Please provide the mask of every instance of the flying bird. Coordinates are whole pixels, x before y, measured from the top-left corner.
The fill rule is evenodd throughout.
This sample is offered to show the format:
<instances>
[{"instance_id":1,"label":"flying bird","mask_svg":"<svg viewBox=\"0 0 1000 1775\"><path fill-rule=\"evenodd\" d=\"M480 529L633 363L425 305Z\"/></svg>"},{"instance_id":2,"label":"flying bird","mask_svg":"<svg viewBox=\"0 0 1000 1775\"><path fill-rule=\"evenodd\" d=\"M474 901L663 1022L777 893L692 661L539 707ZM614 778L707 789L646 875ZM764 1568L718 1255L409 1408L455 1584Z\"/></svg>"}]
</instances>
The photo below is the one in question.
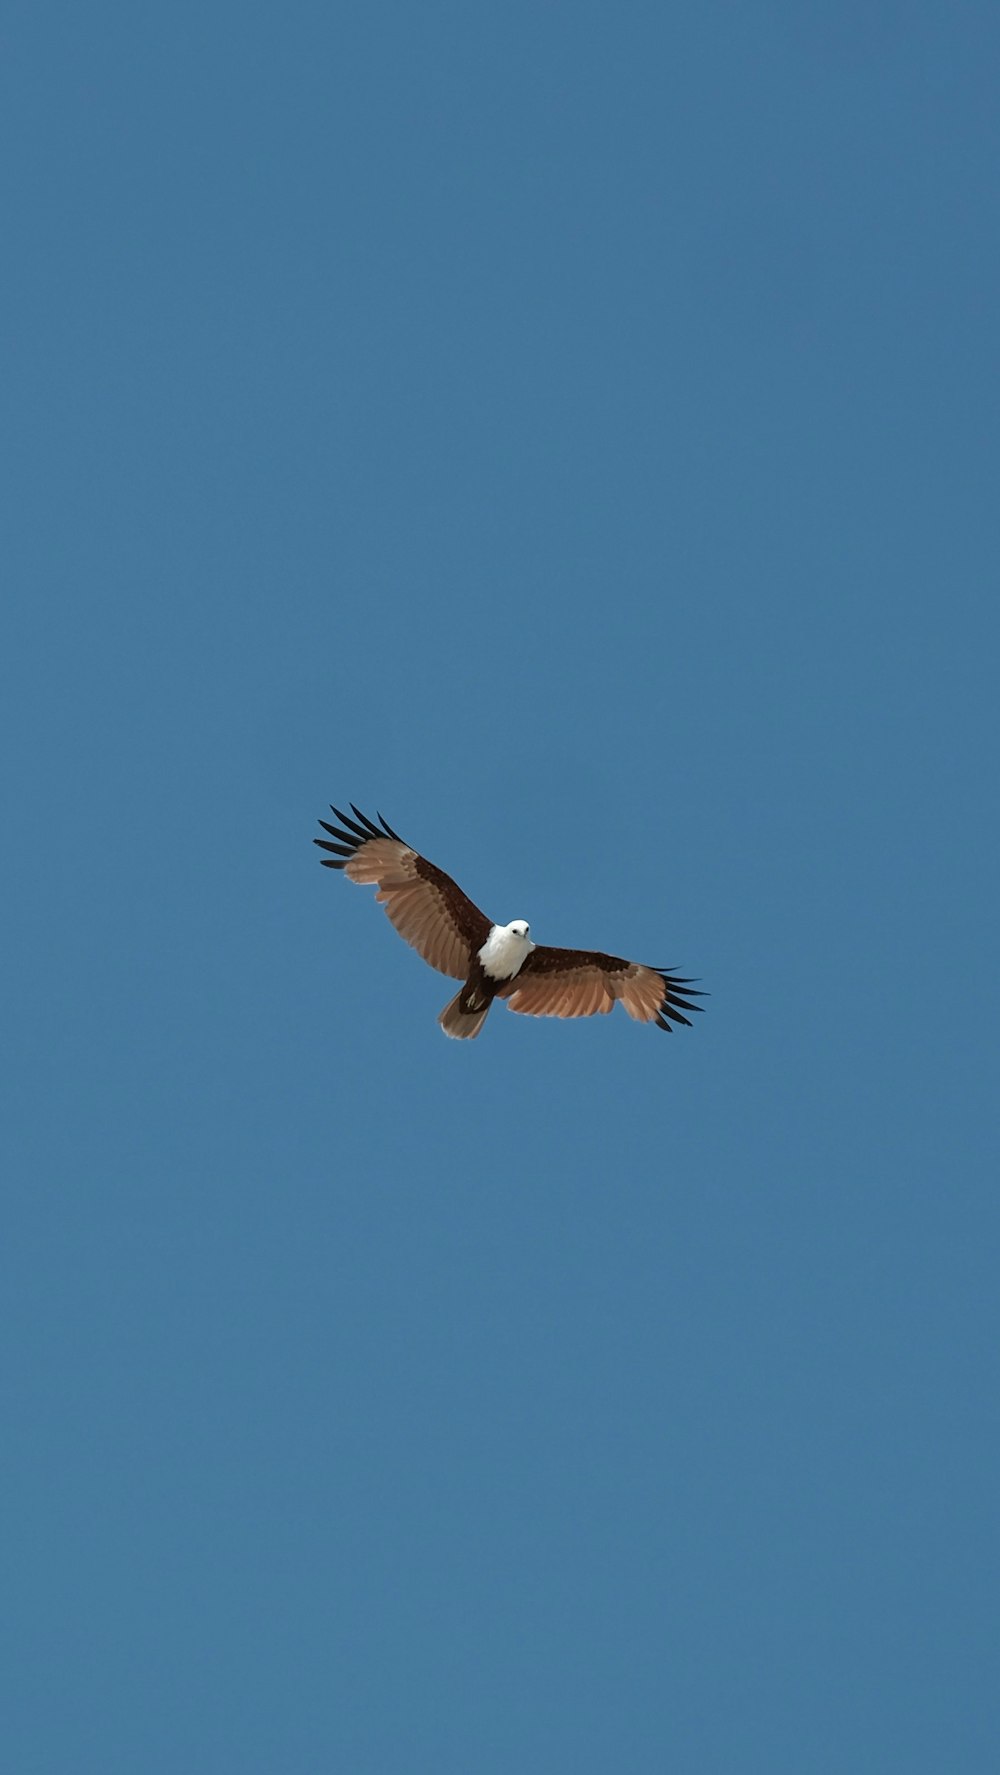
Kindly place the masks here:
<instances>
[{"instance_id":1,"label":"flying bird","mask_svg":"<svg viewBox=\"0 0 1000 1775\"><path fill-rule=\"evenodd\" d=\"M674 1023L692 1027L686 1013L701 1011L692 982L669 969L647 966L601 952L535 945L523 918L501 926L490 921L447 874L404 842L379 814L377 825L350 803L354 819L331 807L339 826L319 820L329 839L316 838L326 867L341 870L355 883L377 886L376 897L399 933L434 969L464 983L437 1019L445 1035L459 1040L477 1037L495 997L505 999L512 1012L569 1018L609 1013L618 1001L632 1018L669 1031Z\"/></svg>"}]
</instances>

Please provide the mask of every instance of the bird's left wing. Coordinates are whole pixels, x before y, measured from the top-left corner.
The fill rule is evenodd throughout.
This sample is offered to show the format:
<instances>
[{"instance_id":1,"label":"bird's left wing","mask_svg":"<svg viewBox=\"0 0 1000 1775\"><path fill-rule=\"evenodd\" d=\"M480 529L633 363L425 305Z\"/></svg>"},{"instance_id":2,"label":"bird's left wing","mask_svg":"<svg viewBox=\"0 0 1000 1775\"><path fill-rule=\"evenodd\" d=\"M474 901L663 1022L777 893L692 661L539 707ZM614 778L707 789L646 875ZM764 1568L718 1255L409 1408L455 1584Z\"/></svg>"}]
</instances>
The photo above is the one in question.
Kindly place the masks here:
<instances>
[{"instance_id":1,"label":"bird's left wing","mask_svg":"<svg viewBox=\"0 0 1000 1775\"><path fill-rule=\"evenodd\" d=\"M331 855L321 859L326 867L341 869L353 882L377 885L376 897L401 936L435 969L455 979L467 979L471 957L486 941L492 924L449 876L402 841L379 814L380 826L376 826L351 803L354 820L332 807L340 826L319 822L334 842L316 838L313 842Z\"/></svg>"},{"instance_id":2,"label":"bird's left wing","mask_svg":"<svg viewBox=\"0 0 1000 1775\"><path fill-rule=\"evenodd\" d=\"M674 1022L691 1027L687 1012L697 1012L704 1008L690 1001L701 996L688 980L666 969L657 969L599 952L538 946L530 952L517 975L498 989L498 995L507 999L510 1010L531 1015L570 1018L609 1013L618 1001L633 1019L669 1030Z\"/></svg>"}]
</instances>

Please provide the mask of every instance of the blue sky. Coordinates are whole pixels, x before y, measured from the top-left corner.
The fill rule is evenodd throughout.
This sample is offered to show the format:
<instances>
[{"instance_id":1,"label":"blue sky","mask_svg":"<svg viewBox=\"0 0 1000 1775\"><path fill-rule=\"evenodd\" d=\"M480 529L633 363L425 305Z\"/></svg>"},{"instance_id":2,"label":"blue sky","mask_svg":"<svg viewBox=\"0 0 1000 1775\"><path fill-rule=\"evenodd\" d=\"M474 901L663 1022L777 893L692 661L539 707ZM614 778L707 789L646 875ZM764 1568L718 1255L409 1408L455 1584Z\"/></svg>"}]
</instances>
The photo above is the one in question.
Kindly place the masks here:
<instances>
[{"instance_id":1,"label":"blue sky","mask_svg":"<svg viewBox=\"0 0 1000 1775\"><path fill-rule=\"evenodd\" d=\"M2 30L5 642L2 650L7 907L4 1006L4 1742L19 1775L429 1771L825 1775L991 1768L997 1755L996 749L1000 22L987 4L454 6L178 5L163 13L15 3ZM348 799L384 814L497 918L528 917L537 940L602 947L702 976L708 1015L669 1037L615 1016L568 1025L493 1012L479 1042L446 1043L434 1021L452 988L402 945L366 894L318 867L315 819Z\"/></svg>"}]
</instances>

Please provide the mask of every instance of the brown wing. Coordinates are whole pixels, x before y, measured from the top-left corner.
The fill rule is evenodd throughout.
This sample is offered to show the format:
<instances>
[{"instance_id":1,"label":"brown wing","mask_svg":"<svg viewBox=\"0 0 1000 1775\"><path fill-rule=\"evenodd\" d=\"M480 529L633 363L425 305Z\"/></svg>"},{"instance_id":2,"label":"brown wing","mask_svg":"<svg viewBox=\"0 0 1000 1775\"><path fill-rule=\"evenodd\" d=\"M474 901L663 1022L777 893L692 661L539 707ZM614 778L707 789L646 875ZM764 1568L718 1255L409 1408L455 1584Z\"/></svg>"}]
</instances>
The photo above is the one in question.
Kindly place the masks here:
<instances>
[{"instance_id":1,"label":"brown wing","mask_svg":"<svg viewBox=\"0 0 1000 1775\"><path fill-rule=\"evenodd\" d=\"M393 925L430 965L442 973L464 981L468 976L471 957L486 941L492 924L448 875L406 845L379 815L381 830L351 804L354 820L332 807L340 826L319 822L335 842L317 838L313 842L332 855L321 859L326 867L343 870L352 882L377 885L376 900L382 902Z\"/></svg>"},{"instance_id":2,"label":"brown wing","mask_svg":"<svg viewBox=\"0 0 1000 1775\"><path fill-rule=\"evenodd\" d=\"M692 1026L686 1013L703 1009L690 1000L702 996L689 981L665 969L657 969L598 952L538 946L531 952L516 977L498 989L498 995L507 998L510 1010L531 1015L570 1018L609 1013L619 1001L631 1017L642 1022L654 1021L659 1028L669 1030L674 1022Z\"/></svg>"}]
</instances>

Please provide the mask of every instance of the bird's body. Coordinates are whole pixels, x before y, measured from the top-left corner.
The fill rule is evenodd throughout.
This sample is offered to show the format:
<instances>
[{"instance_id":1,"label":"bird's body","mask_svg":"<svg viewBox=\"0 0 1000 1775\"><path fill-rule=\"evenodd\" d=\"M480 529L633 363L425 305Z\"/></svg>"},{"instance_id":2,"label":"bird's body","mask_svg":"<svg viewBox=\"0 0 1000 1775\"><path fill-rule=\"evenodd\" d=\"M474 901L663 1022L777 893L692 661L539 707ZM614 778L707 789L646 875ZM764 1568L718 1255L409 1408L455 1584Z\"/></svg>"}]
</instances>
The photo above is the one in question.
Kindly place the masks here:
<instances>
[{"instance_id":1,"label":"bird's body","mask_svg":"<svg viewBox=\"0 0 1000 1775\"><path fill-rule=\"evenodd\" d=\"M477 1036L495 997L502 997L515 1012L571 1018L609 1012L619 1000L632 1018L669 1030L674 1022L690 1026L686 1012L700 1011L691 982L672 973L599 952L535 946L527 922L518 918L505 925L493 924L445 873L404 843L382 818L378 827L352 805L353 820L332 807L339 826L319 821L332 840L314 840L328 855L324 865L341 870L353 881L377 886L376 896L399 932L433 968L464 983L438 1019L445 1034L462 1040Z\"/></svg>"},{"instance_id":2,"label":"bird's body","mask_svg":"<svg viewBox=\"0 0 1000 1775\"><path fill-rule=\"evenodd\" d=\"M440 1022L445 1034L460 1039L477 1035L493 1000L503 986L514 979L535 947L528 935L528 927L524 920L516 920L505 926L492 926L485 942L470 960L469 974L464 986L441 1015Z\"/></svg>"}]
</instances>

